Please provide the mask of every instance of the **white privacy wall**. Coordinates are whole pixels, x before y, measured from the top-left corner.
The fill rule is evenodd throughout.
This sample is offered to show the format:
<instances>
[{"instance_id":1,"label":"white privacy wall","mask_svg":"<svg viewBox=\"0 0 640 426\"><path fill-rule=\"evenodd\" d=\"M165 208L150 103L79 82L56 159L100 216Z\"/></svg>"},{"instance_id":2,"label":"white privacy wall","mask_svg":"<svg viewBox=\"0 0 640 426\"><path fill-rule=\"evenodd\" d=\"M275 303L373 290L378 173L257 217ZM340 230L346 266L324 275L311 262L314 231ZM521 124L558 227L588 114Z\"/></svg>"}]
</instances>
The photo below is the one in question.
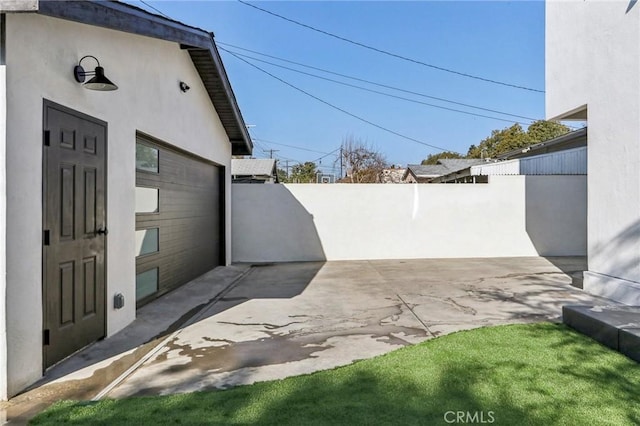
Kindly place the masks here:
<instances>
[{"instance_id":1,"label":"white privacy wall","mask_svg":"<svg viewBox=\"0 0 640 426\"><path fill-rule=\"evenodd\" d=\"M233 262L272 262L326 260L437 258L586 255L586 176L492 176L489 184L408 184L404 185L346 184L323 185L303 184L270 185L234 184L232 198Z\"/></svg>"},{"instance_id":2,"label":"white privacy wall","mask_svg":"<svg viewBox=\"0 0 640 426\"><path fill-rule=\"evenodd\" d=\"M630 304L640 304L640 178L640 42L640 4L633 1L553 0L546 3L546 114L548 118L561 117L586 104L588 120L588 261L589 271L585 272L584 290Z\"/></svg>"},{"instance_id":3,"label":"white privacy wall","mask_svg":"<svg viewBox=\"0 0 640 426\"><path fill-rule=\"evenodd\" d=\"M6 18L7 146L7 300L7 363L0 366L0 376L7 373L9 397L42 376L42 138L43 98L108 122L107 161L107 224L109 229L106 258L107 268L107 334L112 335L135 319L135 153L136 131L140 131L226 167L227 195L230 191L229 177L231 145L188 53L177 44L34 14L8 14ZM116 92L98 92L85 89L73 79L72 68L83 55L95 55L105 69L107 76L120 87ZM113 310L113 295L123 293L127 302L123 309ZM182 93L178 87L180 79L192 86L190 92ZM230 219L230 206L227 202L227 224Z\"/></svg>"}]
</instances>

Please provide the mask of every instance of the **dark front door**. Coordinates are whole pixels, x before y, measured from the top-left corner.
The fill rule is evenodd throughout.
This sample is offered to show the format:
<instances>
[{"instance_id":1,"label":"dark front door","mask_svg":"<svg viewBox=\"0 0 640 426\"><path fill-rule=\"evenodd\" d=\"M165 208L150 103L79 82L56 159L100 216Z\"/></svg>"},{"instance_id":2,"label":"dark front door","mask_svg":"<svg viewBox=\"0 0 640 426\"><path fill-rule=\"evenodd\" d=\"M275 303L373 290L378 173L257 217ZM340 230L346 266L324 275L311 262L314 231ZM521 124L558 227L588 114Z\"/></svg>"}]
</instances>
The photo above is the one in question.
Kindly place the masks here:
<instances>
[{"instance_id":1,"label":"dark front door","mask_svg":"<svg viewBox=\"0 0 640 426\"><path fill-rule=\"evenodd\" d=\"M105 257L106 235L106 154L107 128L105 123L55 104L45 101L44 110L44 128L45 134L43 183L43 251L44 367L48 367L90 343L105 336Z\"/></svg>"}]
</instances>

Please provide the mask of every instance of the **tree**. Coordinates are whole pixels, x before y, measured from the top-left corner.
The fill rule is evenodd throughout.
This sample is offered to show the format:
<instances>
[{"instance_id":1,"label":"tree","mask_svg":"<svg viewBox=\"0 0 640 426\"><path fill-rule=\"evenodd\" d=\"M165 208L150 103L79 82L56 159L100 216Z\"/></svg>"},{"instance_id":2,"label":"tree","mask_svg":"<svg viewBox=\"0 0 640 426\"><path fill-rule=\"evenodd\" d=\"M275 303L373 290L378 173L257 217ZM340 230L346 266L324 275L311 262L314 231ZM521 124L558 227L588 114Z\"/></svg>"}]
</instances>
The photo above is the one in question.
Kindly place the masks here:
<instances>
[{"instance_id":1,"label":"tree","mask_svg":"<svg viewBox=\"0 0 640 426\"><path fill-rule=\"evenodd\" d=\"M440 159L456 159L465 158L461 154L454 152L449 151L446 151L435 154L429 154L427 158L420 163L423 165L436 165Z\"/></svg>"},{"instance_id":2,"label":"tree","mask_svg":"<svg viewBox=\"0 0 640 426\"><path fill-rule=\"evenodd\" d=\"M493 130L490 136L482 140L479 145L470 147L467 158L490 158L511 150L528 145L529 141L527 134L518 123L511 126L500 130Z\"/></svg>"},{"instance_id":3,"label":"tree","mask_svg":"<svg viewBox=\"0 0 640 426\"><path fill-rule=\"evenodd\" d=\"M306 162L302 164L297 164L292 167L292 171L288 181L292 183L316 183L316 172L317 174L316 164L312 162Z\"/></svg>"},{"instance_id":4,"label":"tree","mask_svg":"<svg viewBox=\"0 0 640 426\"><path fill-rule=\"evenodd\" d=\"M281 183L287 183L289 182L289 178L287 176L287 172L283 169L278 168L277 171L278 181Z\"/></svg>"},{"instance_id":5,"label":"tree","mask_svg":"<svg viewBox=\"0 0 640 426\"><path fill-rule=\"evenodd\" d=\"M533 123L528 127L527 132L532 143L537 143L546 141L557 137L567 133L571 130L568 127L560 123L551 121L540 120Z\"/></svg>"},{"instance_id":6,"label":"tree","mask_svg":"<svg viewBox=\"0 0 640 426\"><path fill-rule=\"evenodd\" d=\"M343 139L341 147L341 159L342 163L346 168L347 176L339 181L343 183L373 183L378 182L383 170L388 164L384 155L366 143L359 139L350 136Z\"/></svg>"}]
</instances>

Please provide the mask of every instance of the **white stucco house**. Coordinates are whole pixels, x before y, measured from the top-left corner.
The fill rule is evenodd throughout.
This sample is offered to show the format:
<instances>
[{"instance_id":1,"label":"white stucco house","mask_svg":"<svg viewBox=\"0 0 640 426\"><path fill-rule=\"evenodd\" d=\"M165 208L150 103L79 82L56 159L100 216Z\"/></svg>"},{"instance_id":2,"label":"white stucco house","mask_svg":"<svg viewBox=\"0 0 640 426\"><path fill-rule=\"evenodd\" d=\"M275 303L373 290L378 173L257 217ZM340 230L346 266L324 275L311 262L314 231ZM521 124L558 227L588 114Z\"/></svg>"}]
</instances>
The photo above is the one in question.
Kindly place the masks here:
<instances>
[{"instance_id":1,"label":"white stucco house","mask_svg":"<svg viewBox=\"0 0 640 426\"><path fill-rule=\"evenodd\" d=\"M211 33L118 2L3 0L0 6L0 400L9 398L40 378L44 370L89 343L117 332L136 319L136 308L216 266L228 264L231 259L230 171L231 155L251 155L252 144Z\"/></svg>"},{"instance_id":2,"label":"white stucco house","mask_svg":"<svg viewBox=\"0 0 640 426\"><path fill-rule=\"evenodd\" d=\"M640 95L640 5L636 1L555 0L546 2L546 114L548 119L588 121L588 270L584 275L584 290L631 305L640 305Z\"/></svg>"}]
</instances>

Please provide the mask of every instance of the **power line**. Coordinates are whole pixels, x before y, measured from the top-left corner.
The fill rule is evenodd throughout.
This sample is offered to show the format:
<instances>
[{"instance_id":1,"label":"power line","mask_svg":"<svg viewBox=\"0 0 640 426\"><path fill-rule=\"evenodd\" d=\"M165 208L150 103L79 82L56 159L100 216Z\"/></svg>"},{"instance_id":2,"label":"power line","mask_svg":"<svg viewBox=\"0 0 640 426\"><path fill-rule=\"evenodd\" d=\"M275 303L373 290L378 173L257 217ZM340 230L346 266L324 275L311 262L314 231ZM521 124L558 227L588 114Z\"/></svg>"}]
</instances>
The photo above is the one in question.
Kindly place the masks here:
<instances>
[{"instance_id":1,"label":"power line","mask_svg":"<svg viewBox=\"0 0 640 426\"><path fill-rule=\"evenodd\" d=\"M146 2L142 0L139 0L141 3L152 9L157 12L161 15L169 19L173 19L155 7Z\"/></svg>"},{"instance_id":2,"label":"power line","mask_svg":"<svg viewBox=\"0 0 640 426\"><path fill-rule=\"evenodd\" d=\"M324 154L326 154L326 152L320 151L315 150L297 146L293 145L275 142L268 140L258 138L254 138L254 140L270 144L275 145L283 146L300 150L317 153Z\"/></svg>"},{"instance_id":3,"label":"power line","mask_svg":"<svg viewBox=\"0 0 640 426\"><path fill-rule=\"evenodd\" d=\"M273 150L266 145L267 143L269 144L280 145L293 148L316 153L327 154L326 152L314 150L309 149L286 144L279 143L264 139L258 138L252 138L252 141L256 142L256 146L261 149L264 153L271 152L275 152L280 150ZM273 158L276 158L276 160L282 160L289 161L302 164L306 161L304 161L297 159L280 155L273 155Z\"/></svg>"},{"instance_id":4,"label":"power line","mask_svg":"<svg viewBox=\"0 0 640 426\"><path fill-rule=\"evenodd\" d=\"M282 156L278 156L277 158L278 160L282 160L290 162L298 163L302 163L304 162L300 160Z\"/></svg>"},{"instance_id":5,"label":"power line","mask_svg":"<svg viewBox=\"0 0 640 426\"><path fill-rule=\"evenodd\" d=\"M334 75L361 82L414 95L453 104L466 107L523 119L535 121L538 119L497 110L478 106L451 100L397 87L384 84L344 74L317 67L312 66L257 51L245 48L227 43L216 41L216 44L222 45L249 52L274 59L285 62ZM239 55L267 63L271 62L265 61L235 52ZM282 67L283 66L270 63L273 65ZM295 72L302 72L297 70Z\"/></svg>"},{"instance_id":6,"label":"power line","mask_svg":"<svg viewBox=\"0 0 640 426\"><path fill-rule=\"evenodd\" d=\"M544 93L543 90L536 89L523 86L486 78L454 70L431 64L372 46L346 38L295 20L278 14L241 0L236 0L240 3L265 13L311 30L348 43L370 50L403 60L441 71L457 75L490 83L539 93Z\"/></svg>"},{"instance_id":7,"label":"power line","mask_svg":"<svg viewBox=\"0 0 640 426\"><path fill-rule=\"evenodd\" d=\"M252 141L255 142L257 148L262 149L260 150L265 151L265 148L266 146L258 142L258 140L254 138L252 138Z\"/></svg>"},{"instance_id":8,"label":"power line","mask_svg":"<svg viewBox=\"0 0 640 426\"><path fill-rule=\"evenodd\" d=\"M263 142L266 142L271 144L273 142L262 139L256 138L252 138L252 142L253 140L256 144L256 148L257 147L264 153L271 151L271 149ZM275 155L274 157L278 160L286 160L296 162L300 162L300 160L280 155ZM263 158L266 158L263 153ZM279 150L273 150L275 152Z\"/></svg>"},{"instance_id":9,"label":"power line","mask_svg":"<svg viewBox=\"0 0 640 426\"><path fill-rule=\"evenodd\" d=\"M268 149L266 150L262 150L266 153L267 152L269 152L269 158L272 159L273 159L273 153L278 151L280 150Z\"/></svg>"},{"instance_id":10,"label":"power line","mask_svg":"<svg viewBox=\"0 0 640 426\"><path fill-rule=\"evenodd\" d=\"M327 154L316 159L311 161L311 162L315 162L314 163L323 159L341 150L342 149L341 147Z\"/></svg>"},{"instance_id":11,"label":"power line","mask_svg":"<svg viewBox=\"0 0 640 426\"><path fill-rule=\"evenodd\" d=\"M251 139L257 144L255 145L264 152L272 151L266 144L283 146L295 149L316 153L325 154L329 154L323 151L314 150L303 147L287 144L285 144L264 139L255 137ZM300 162L300 160L279 155L274 156L278 159L289 160L295 162ZM280 150L272 150L275 152Z\"/></svg>"},{"instance_id":12,"label":"power line","mask_svg":"<svg viewBox=\"0 0 640 426\"><path fill-rule=\"evenodd\" d=\"M250 56L234 52L235 53L240 56L288 70L305 75L331 82L384 96L432 107L458 113L479 117L501 121L511 123L516 123L528 126L531 124L518 121L485 115L437 105L379 91L356 85L305 72ZM535 119L524 117L522 117L534 121ZM505 114L517 117L521 117L511 114Z\"/></svg>"},{"instance_id":13,"label":"power line","mask_svg":"<svg viewBox=\"0 0 640 426\"><path fill-rule=\"evenodd\" d=\"M442 151L451 151L448 149L444 148L424 142L420 140L405 135L375 123L350 112L326 101L292 84L286 81L263 69L228 50L221 48L223 50L229 53L241 61L281 82L282 83L326 105L343 113L359 120L379 129L407 140Z\"/></svg>"}]
</instances>

